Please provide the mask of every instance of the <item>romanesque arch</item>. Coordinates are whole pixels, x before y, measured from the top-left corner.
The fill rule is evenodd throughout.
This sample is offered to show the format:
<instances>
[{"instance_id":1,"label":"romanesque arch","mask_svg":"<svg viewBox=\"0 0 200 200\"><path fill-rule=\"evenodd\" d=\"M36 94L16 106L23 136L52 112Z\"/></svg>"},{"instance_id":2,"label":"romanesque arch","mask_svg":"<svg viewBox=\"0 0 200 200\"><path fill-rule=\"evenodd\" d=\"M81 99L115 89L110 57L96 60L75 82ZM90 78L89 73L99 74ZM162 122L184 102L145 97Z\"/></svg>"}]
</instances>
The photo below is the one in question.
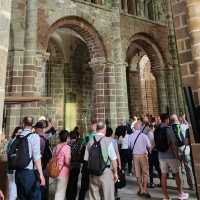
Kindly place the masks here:
<instances>
[{"instance_id":1,"label":"romanesque arch","mask_svg":"<svg viewBox=\"0 0 200 200\"><path fill-rule=\"evenodd\" d=\"M78 17L66 17L60 19L51 25L46 34L47 36L43 44L44 48L48 51L50 56L49 63L49 71L52 77L50 81L48 81L54 88L49 90L53 100L49 107L55 110L56 117L61 123L60 127L65 126L68 130L72 130L72 126L77 125L86 128L91 118L95 118L103 120L105 119L104 98L102 85L104 78L105 63L107 59L107 55L105 47L100 35L93 26L83 19ZM71 118L76 118L73 122ZM69 94L75 94L72 96ZM73 113L70 115L69 112ZM60 94L57 93L58 90Z\"/></svg>"},{"instance_id":2,"label":"romanesque arch","mask_svg":"<svg viewBox=\"0 0 200 200\"><path fill-rule=\"evenodd\" d=\"M43 42L42 46L46 49L48 48L48 43L51 36L53 32L60 28L69 28L80 34L85 41L88 47L90 53L91 61L97 59L97 58L106 59L107 57L106 49L104 45L103 41L100 35L95 29L93 26L83 19L79 17L73 16L69 16L71 17L65 17L58 20L50 26L45 35L46 35L46 39Z\"/></svg>"},{"instance_id":3,"label":"romanesque arch","mask_svg":"<svg viewBox=\"0 0 200 200\"><path fill-rule=\"evenodd\" d=\"M130 39L130 40L126 55L126 63L127 61L129 67L126 72L130 72L130 68L132 60L134 56L138 56L138 65L139 65L144 55L148 56L149 61L150 71L148 70L144 70L151 72L155 78L155 82L153 87L156 87L157 89L153 89L145 96L151 95L150 99L151 98L153 98L158 95L158 104L159 106L158 111L155 107L155 113L152 114L158 114L158 112L165 112L168 108L167 94L166 90L165 75L164 73L165 69L165 60L161 50L154 40L148 35L144 33L139 33L135 35ZM130 75L127 76L128 87L129 93L129 105L132 100L133 97L130 97L130 93L133 88L137 91L138 97L138 101L140 105L137 105L139 108L139 110L146 111L145 109L142 109L142 101L144 93L141 89L139 89L142 85L140 81L141 77L140 78L141 73L139 71L142 69L136 69L131 72L136 78L137 76L136 80L134 80L130 81L132 85L132 87L128 81L130 77ZM154 107L156 103L157 105L157 101L155 98L154 101L150 107ZM132 107L137 106L132 103ZM138 68L137 65L136 68ZM150 73L149 76L151 76ZM151 94L154 93L154 95ZM132 96L134 95L133 93Z\"/></svg>"},{"instance_id":4,"label":"romanesque arch","mask_svg":"<svg viewBox=\"0 0 200 200\"><path fill-rule=\"evenodd\" d=\"M130 40L128 49L126 55L126 60L129 64L131 57L136 53L136 49L138 48L144 50L145 52L148 56L151 62L151 65L152 69L160 68L164 68L165 66L165 60L161 50L154 40L151 37L144 33L137 33L139 34L135 34Z\"/></svg>"}]
</instances>

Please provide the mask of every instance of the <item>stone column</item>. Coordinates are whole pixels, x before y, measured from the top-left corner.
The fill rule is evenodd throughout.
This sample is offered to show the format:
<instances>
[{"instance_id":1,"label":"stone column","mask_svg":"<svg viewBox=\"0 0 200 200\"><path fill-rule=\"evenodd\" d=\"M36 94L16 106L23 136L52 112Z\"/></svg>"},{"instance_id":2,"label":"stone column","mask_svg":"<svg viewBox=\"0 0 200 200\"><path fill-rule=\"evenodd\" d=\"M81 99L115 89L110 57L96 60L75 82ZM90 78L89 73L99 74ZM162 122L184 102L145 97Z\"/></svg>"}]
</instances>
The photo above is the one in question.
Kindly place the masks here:
<instances>
[{"instance_id":1,"label":"stone column","mask_svg":"<svg viewBox=\"0 0 200 200\"><path fill-rule=\"evenodd\" d=\"M138 16L143 17L145 16L144 11L145 11L144 6L145 5L144 0L138 0L137 5L137 14Z\"/></svg>"},{"instance_id":2,"label":"stone column","mask_svg":"<svg viewBox=\"0 0 200 200\"><path fill-rule=\"evenodd\" d=\"M37 82L37 77L42 70L40 66L38 65L37 54L37 39L38 17L38 0L26 0L26 5L25 32L25 36L24 43L25 41L24 62L22 88L22 96L28 96L32 97L35 96L39 96L39 94L37 90L38 88L38 84L42 84L42 80L41 82ZM37 101L33 103L31 102L29 103L23 104L21 110L21 117L25 116L30 115L37 119L40 114L41 114L41 110L40 106Z\"/></svg>"},{"instance_id":3,"label":"stone column","mask_svg":"<svg viewBox=\"0 0 200 200\"><path fill-rule=\"evenodd\" d=\"M112 14L113 12L112 21L112 28L113 32L112 39L113 61L115 67L116 97L117 117L118 124L129 119L128 104L127 86L126 75L126 69L127 65L124 61L124 57L122 48L122 44L120 28L120 1L118 0L114 0L113 5Z\"/></svg>"},{"instance_id":4,"label":"stone column","mask_svg":"<svg viewBox=\"0 0 200 200\"><path fill-rule=\"evenodd\" d=\"M196 66L195 77L196 77L195 79L194 90L198 91L200 98L200 11L200 1L198 0L187 0L187 6L189 27L189 31L191 39L192 55Z\"/></svg>"},{"instance_id":5,"label":"stone column","mask_svg":"<svg viewBox=\"0 0 200 200\"><path fill-rule=\"evenodd\" d=\"M179 60L178 55L178 50L176 44L176 37L174 23L173 15L172 11L171 0L165 0L166 9L166 14L165 18L167 19L169 36L169 51L171 52L170 56L171 62L173 66L174 70L174 77L176 94L177 102L177 113L183 113L185 110L184 100L182 86L181 73Z\"/></svg>"},{"instance_id":6,"label":"stone column","mask_svg":"<svg viewBox=\"0 0 200 200\"><path fill-rule=\"evenodd\" d=\"M133 4L133 13L131 14L136 15L137 14L137 10L136 6L137 4L136 5L136 0L132 0Z\"/></svg>"},{"instance_id":7,"label":"stone column","mask_svg":"<svg viewBox=\"0 0 200 200\"><path fill-rule=\"evenodd\" d=\"M39 52L41 53L37 54L37 59L38 71L37 75L35 79L35 82L39 84L36 84L36 95L41 96L47 96L47 90L46 92L47 86L47 63L49 59L50 55L50 53L44 52Z\"/></svg>"},{"instance_id":8,"label":"stone column","mask_svg":"<svg viewBox=\"0 0 200 200\"><path fill-rule=\"evenodd\" d=\"M128 13L128 4L127 0L124 0L124 12L127 13Z\"/></svg>"},{"instance_id":9,"label":"stone column","mask_svg":"<svg viewBox=\"0 0 200 200\"><path fill-rule=\"evenodd\" d=\"M160 113L166 113L167 111L168 104L167 97L166 89L165 76L165 71L162 69L158 69L154 71L153 72L153 73L155 76L157 84L158 96L159 107Z\"/></svg>"},{"instance_id":10,"label":"stone column","mask_svg":"<svg viewBox=\"0 0 200 200\"><path fill-rule=\"evenodd\" d=\"M94 73L93 74L93 85L92 83L93 89L93 98L92 102L93 108L93 112L94 116L97 120L101 120L109 122L109 126L113 127L111 128L116 128L117 123L116 118L117 120L116 107L116 96L115 79L115 75L114 64L103 61L98 61L100 62L91 62L90 65Z\"/></svg>"},{"instance_id":11,"label":"stone column","mask_svg":"<svg viewBox=\"0 0 200 200\"><path fill-rule=\"evenodd\" d=\"M5 87L6 75L7 63L8 49L9 43L10 27L11 9L11 0L0 0L0 39L1 37L0 44L0 143L1 141L2 126L3 118L4 103L5 93Z\"/></svg>"},{"instance_id":12,"label":"stone column","mask_svg":"<svg viewBox=\"0 0 200 200\"><path fill-rule=\"evenodd\" d=\"M104 77L104 85L105 91L104 89L105 107L105 118L109 123L109 124L113 129L116 128L117 124L117 115L116 100L117 102L116 95L116 88L115 71L115 65L112 63L107 62L105 66Z\"/></svg>"},{"instance_id":13,"label":"stone column","mask_svg":"<svg viewBox=\"0 0 200 200\"><path fill-rule=\"evenodd\" d=\"M27 1L26 6L26 18L25 37L25 43L24 62L23 81L23 95L26 96L34 95L36 91L35 82L35 76L37 72L36 63L37 42L37 37L38 17L38 0L25 0Z\"/></svg>"},{"instance_id":14,"label":"stone column","mask_svg":"<svg viewBox=\"0 0 200 200\"><path fill-rule=\"evenodd\" d=\"M177 113L177 107L176 102L177 102L175 93L176 89L175 86L174 82L175 84L174 73L174 69L172 68L168 68L166 72L167 74L166 73L167 77L167 87L168 93L169 105L169 109L170 113Z\"/></svg>"},{"instance_id":15,"label":"stone column","mask_svg":"<svg viewBox=\"0 0 200 200\"><path fill-rule=\"evenodd\" d=\"M91 64L90 62L90 67L91 67L94 73L93 80L93 85L92 83L93 89L92 101L93 109L92 107L93 113L93 117L91 118L97 118L95 119L105 121L105 107L104 82L104 78L105 62L92 62Z\"/></svg>"}]
</instances>

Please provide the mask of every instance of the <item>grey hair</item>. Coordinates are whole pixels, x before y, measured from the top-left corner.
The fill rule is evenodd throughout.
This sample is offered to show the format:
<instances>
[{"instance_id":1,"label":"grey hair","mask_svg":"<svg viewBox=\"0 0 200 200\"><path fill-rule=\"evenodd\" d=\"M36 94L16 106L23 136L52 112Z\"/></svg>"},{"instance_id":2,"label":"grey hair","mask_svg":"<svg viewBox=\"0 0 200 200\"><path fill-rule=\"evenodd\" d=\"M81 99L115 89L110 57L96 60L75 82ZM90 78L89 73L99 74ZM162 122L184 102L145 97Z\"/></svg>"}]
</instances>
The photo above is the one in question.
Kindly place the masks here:
<instances>
[{"instance_id":1,"label":"grey hair","mask_svg":"<svg viewBox=\"0 0 200 200\"><path fill-rule=\"evenodd\" d=\"M106 124L104 122L100 121L98 123L97 121L97 126L96 130L99 131L97 130L101 130L105 128L106 128Z\"/></svg>"}]
</instances>

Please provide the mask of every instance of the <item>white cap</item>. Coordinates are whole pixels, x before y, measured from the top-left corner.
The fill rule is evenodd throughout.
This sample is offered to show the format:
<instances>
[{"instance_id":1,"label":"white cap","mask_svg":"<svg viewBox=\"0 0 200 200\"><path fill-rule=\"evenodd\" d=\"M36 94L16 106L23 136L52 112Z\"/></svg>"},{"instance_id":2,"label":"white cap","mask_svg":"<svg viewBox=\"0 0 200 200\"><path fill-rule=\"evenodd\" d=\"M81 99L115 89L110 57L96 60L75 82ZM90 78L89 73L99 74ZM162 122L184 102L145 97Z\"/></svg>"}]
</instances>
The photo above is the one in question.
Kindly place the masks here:
<instances>
[{"instance_id":1,"label":"white cap","mask_svg":"<svg viewBox=\"0 0 200 200\"><path fill-rule=\"evenodd\" d=\"M45 116L41 116L38 120L38 121L45 120L46 120L46 117Z\"/></svg>"}]
</instances>

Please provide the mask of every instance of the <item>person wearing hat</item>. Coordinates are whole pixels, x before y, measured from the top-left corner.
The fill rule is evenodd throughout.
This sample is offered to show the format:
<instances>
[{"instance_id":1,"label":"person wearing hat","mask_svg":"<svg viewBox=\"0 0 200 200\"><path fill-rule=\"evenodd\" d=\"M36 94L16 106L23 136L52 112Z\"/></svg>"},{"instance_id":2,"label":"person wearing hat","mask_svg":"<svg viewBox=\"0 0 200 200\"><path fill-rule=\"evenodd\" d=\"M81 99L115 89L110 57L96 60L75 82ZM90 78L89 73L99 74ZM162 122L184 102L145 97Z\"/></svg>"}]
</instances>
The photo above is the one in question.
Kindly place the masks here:
<instances>
[{"instance_id":1,"label":"person wearing hat","mask_svg":"<svg viewBox=\"0 0 200 200\"><path fill-rule=\"evenodd\" d=\"M37 133L40 137L40 147L41 155L43 155L46 142L47 138L47 137L44 132L44 123L40 121L39 121L32 127L35 129L35 133Z\"/></svg>"},{"instance_id":2,"label":"person wearing hat","mask_svg":"<svg viewBox=\"0 0 200 200\"><path fill-rule=\"evenodd\" d=\"M42 121L38 121L35 125L34 127L35 131L35 133L39 135L40 137L40 147L41 157L43 173L46 181L46 185L45 186L41 186L41 194L42 200L48 200L48 186L49 178L46 169L48 163L52 156L52 151L51 151L49 143L47 134L45 134L45 126L43 122Z\"/></svg>"}]
</instances>

